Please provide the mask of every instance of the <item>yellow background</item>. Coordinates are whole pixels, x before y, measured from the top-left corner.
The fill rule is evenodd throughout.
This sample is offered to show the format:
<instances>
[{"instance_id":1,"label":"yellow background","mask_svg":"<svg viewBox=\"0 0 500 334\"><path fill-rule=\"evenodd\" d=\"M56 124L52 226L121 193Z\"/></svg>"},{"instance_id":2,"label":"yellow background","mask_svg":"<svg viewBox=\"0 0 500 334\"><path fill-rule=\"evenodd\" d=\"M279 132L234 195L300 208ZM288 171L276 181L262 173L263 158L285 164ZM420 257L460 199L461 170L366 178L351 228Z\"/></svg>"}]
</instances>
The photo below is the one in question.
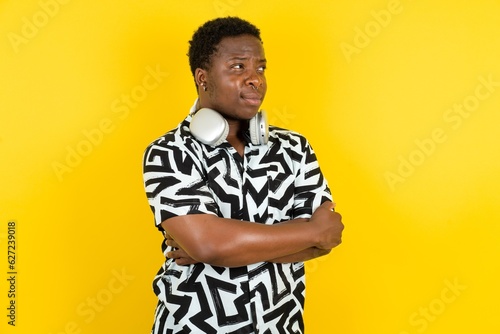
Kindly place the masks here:
<instances>
[{"instance_id":1,"label":"yellow background","mask_svg":"<svg viewBox=\"0 0 500 334\"><path fill-rule=\"evenodd\" d=\"M306 325L308 334L500 333L498 318L499 287L500 154L498 135L500 96L500 2L492 0L464 1L440 0L301 1L239 0L189 1L127 0L122 1L39 0L0 1L0 223L1 255L0 304L2 333L149 333L156 301L150 284L163 259L160 250L161 236L155 229L143 189L141 169L142 153L148 143L179 123L195 99L195 91L186 56L188 41L198 25L216 16L238 15L260 26L268 61L268 95L264 104L274 124L300 131L312 142L346 225L343 244L328 257L307 263ZM17 222L17 326L7 326L7 222ZM157 81L152 81L148 71L157 71ZM80 151L80 160L71 154Z\"/></svg>"}]
</instances>

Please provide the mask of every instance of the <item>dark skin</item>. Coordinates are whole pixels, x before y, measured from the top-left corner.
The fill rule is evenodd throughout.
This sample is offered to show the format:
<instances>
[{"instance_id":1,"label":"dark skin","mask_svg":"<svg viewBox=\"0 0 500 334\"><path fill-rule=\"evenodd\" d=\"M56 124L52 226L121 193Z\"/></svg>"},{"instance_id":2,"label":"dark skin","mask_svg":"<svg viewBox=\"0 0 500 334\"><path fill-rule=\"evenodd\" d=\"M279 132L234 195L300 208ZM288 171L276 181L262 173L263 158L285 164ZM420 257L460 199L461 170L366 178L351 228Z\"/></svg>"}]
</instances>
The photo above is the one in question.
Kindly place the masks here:
<instances>
[{"instance_id":1,"label":"dark skin","mask_svg":"<svg viewBox=\"0 0 500 334\"><path fill-rule=\"evenodd\" d=\"M199 89L199 106L216 110L224 116L230 125L227 140L242 156L245 143L240 134L247 123L258 112L266 94L267 86L265 75L266 61L262 43L255 37L247 35L223 39L219 44L217 52L212 57L209 69L195 69L195 79Z\"/></svg>"},{"instance_id":2,"label":"dark skin","mask_svg":"<svg viewBox=\"0 0 500 334\"><path fill-rule=\"evenodd\" d=\"M161 225L166 232L166 244L177 249L168 253L167 256L174 259L178 265L186 265L201 262L217 266L236 267L264 261L282 263L305 261L328 254L330 250L340 244L343 228L340 214L334 211L334 204L326 201L313 214L310 219L296 219L272 225L222 218L208 214L202 214L179 216L165 220ZM228 121L229 129L227 140L242 157L244 152L245 142L241 135L248 125L248 120L255 116L261 106L267 90L265 74L266 61L262 43L252 35L240 35L242 36L224 38L219 44L216 52L212 55L210 64L207 69L198 68L194 73L199 95L197 108L210 108L218 111Z\"/></svg>"}]
</instances>

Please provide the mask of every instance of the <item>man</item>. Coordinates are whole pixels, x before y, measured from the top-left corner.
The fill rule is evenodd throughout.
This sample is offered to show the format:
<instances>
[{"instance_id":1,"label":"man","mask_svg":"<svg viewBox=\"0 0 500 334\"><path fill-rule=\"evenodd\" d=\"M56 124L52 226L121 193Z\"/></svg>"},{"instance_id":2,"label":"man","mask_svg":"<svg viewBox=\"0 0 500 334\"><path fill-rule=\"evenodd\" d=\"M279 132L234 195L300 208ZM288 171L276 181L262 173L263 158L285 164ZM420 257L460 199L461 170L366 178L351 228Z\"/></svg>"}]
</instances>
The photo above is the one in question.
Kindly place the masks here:
<instances>
[{"instance_id":1,"label":"man","mask_svg":"<svg viewBox=\"0 0 500 334\"><path fill-rule=\"evenodd\" d=\"M147 196L155 218L156 225L166 238L163 249L167 259L154 280L154 290L159 299L152 333L304 333L303 315L305 284L304 261L327 254L340 243L343 226L340 215L334 211L329 188L321 172L312 148L304 137L294 132L270 126L264 140L255 142L249 132L249 125L257 116L267 90L265 75L266 61L259 30L247 21L232 16L208 21L195 32L190 42L189 61L199 95L190 113L179 126L150 144L144 155L144 179ZM218 118L228 122L220 143L206 143L199 132L216 132L209 123ZM195 131L193 119L206 112L205 108L218 111Z\"/></svg>"}]
</instances>

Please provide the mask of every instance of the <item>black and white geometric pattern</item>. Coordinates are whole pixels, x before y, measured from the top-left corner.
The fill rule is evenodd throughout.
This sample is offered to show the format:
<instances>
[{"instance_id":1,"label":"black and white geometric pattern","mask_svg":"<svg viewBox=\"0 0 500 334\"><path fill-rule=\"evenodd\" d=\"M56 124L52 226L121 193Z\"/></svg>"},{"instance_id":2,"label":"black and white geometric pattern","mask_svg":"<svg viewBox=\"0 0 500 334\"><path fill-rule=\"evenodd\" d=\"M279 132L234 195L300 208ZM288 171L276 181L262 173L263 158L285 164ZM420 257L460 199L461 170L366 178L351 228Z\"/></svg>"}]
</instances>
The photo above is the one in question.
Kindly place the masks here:
<instances>
[{"instance_id":1,"label":"black and white geometric pattern","mask_svg":"<svg viewBox=\"0 0 500 334\"><path fill-rule=\"evenodd\" d=\"M243 158L227 141L216 147L204 145L193 138L189 131L190 115L177 127L149 145L144 154L144 182L148 200L154 214L156 226L161 229L160 224L166 219L180 215L202 213L266 224L272 224L297 218L309 218L314 210L325 201L331 200L330 190L321 172L313 150L305 138L294 132L270 126L268 144L256 146L250 143L246 145ZM159 301L156 310L152 334L197 333L257 333L262 334L287 333L304 333L303 315L305 288L304 266L303 262L283 264L263 262L236 268L217 267L201 263L188 266L180 266L168 258L155 277L153 287ZM170 250L163 246L164 253Z\"/></svg>"}]
</instances>

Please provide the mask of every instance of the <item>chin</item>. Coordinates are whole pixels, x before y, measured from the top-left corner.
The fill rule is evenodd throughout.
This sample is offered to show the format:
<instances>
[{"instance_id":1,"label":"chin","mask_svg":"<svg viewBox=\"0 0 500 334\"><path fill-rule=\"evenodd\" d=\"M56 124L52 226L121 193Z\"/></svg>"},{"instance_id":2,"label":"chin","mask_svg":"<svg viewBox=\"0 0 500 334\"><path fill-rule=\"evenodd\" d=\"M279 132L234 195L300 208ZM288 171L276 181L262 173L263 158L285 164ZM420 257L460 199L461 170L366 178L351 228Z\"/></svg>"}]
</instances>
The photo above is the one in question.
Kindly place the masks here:
<instances>
[{"instance_id":1,"label":"chin","mask_svg":"<svg viewBox=\"0 0 500 334\"><path fill-rule=\"evenodd\" d=\"M251 114L249 113L253 114L252 117L260 110L262 103L262 102L258 103L252 104L245 103L241 106L241 110L245 112L246 113Z\"/></svg>"},{"instance_id":2,"label":"chin","mask_svg":"<svg viewBox=\"0 0 500 334\"><path fill-rule=\"evenodd\" d=\"M249 120L256 116L256 115L260 110L260 105L259 108L255 108L250 111L247 113L246 113L244 118L245 120Z\"/></svg>"}]
</instances>

